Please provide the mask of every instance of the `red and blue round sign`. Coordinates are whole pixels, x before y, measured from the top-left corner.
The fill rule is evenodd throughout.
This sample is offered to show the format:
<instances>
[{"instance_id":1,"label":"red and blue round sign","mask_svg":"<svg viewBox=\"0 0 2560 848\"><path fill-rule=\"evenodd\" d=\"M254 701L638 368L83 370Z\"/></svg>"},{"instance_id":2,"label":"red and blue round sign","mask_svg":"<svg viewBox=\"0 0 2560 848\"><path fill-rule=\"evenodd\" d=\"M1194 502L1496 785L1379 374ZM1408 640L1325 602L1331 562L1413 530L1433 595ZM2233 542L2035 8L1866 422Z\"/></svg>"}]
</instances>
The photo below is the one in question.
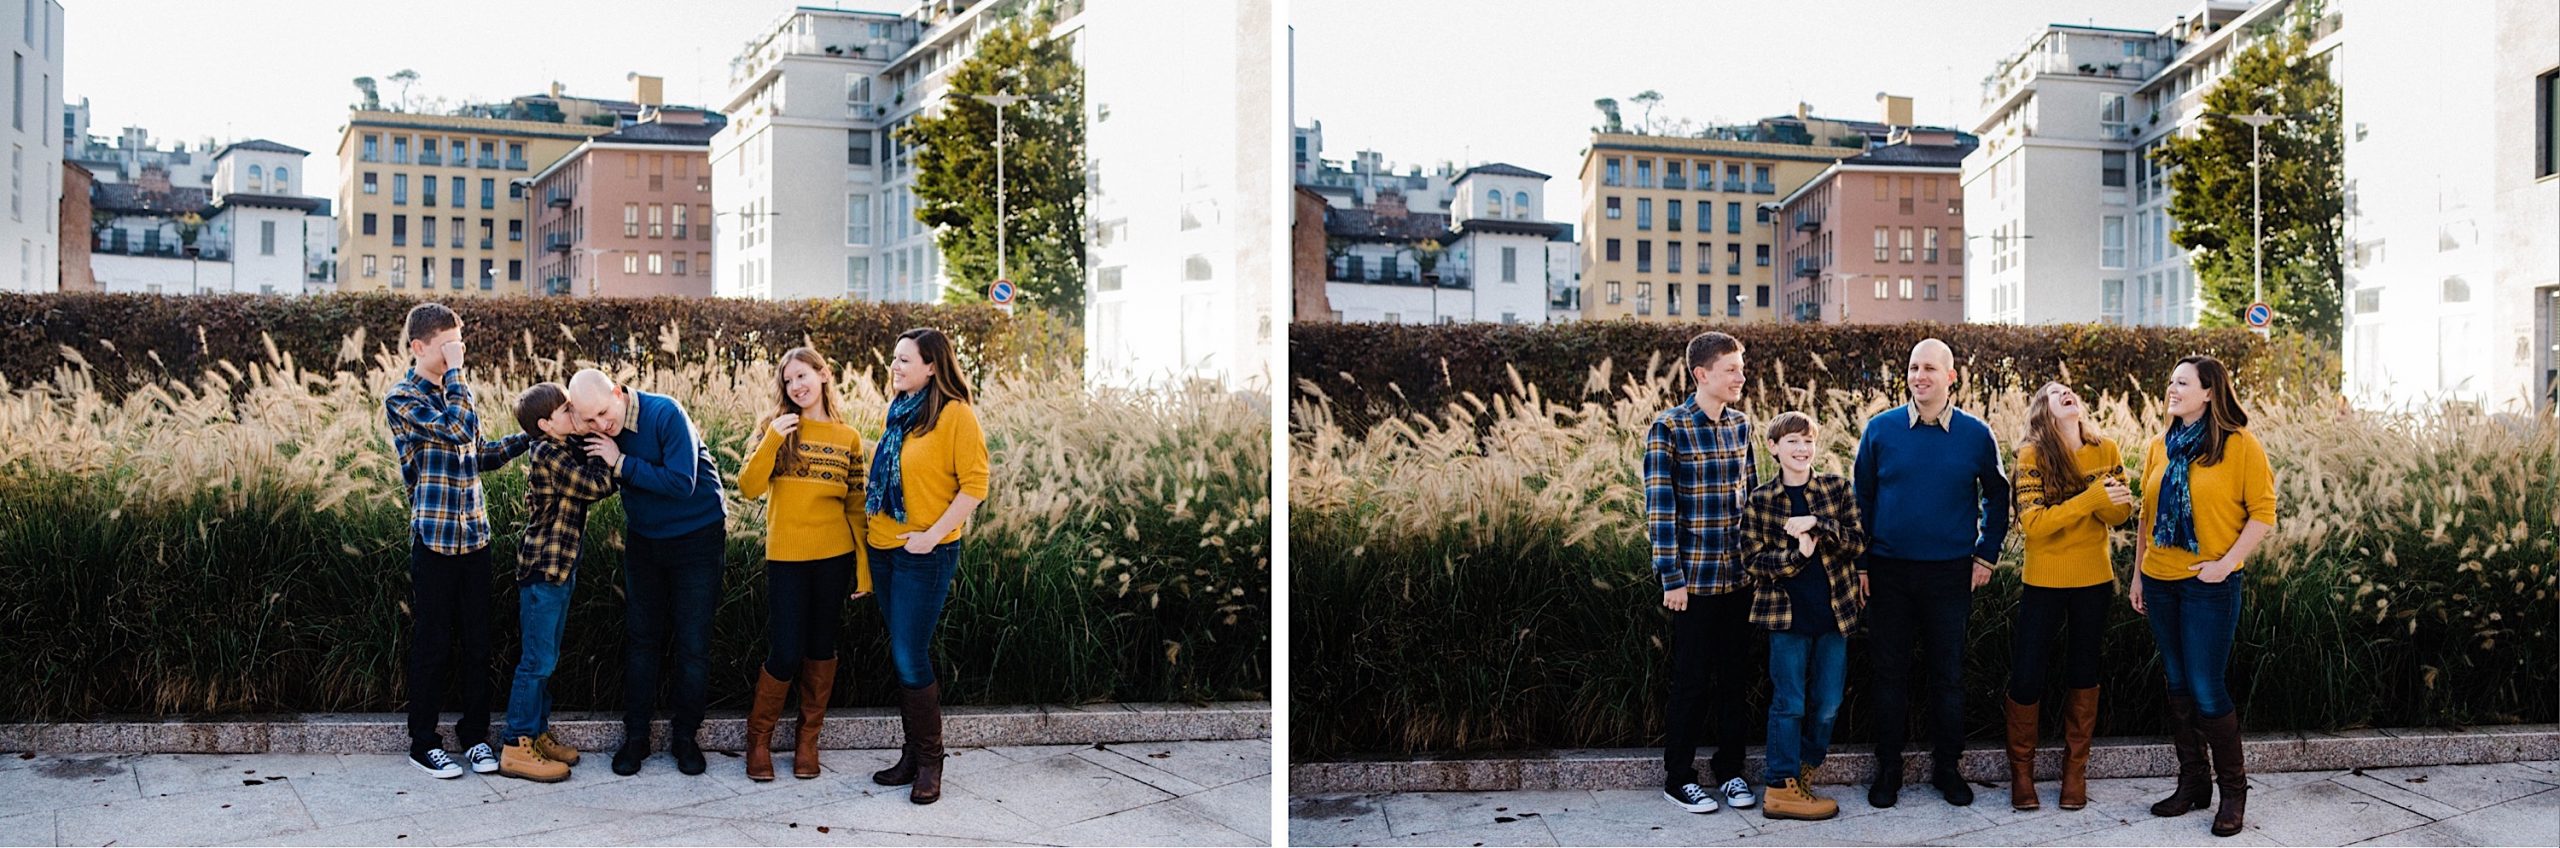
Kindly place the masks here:
<instances>
[{"instance_id":1,"label":"red and blue round sign","mask_svg":"<svg viewBox=\"0 0 2560 848\"><path fill-rule=\"evenodd\" d=\"M2264 329L2270 325L2272 317L2272 310L2269 304L2261 302L2251 304L2244 313L2247 326L2254 329Z\"/></svg>"},{"instance_id":2,"label":"red and blue round sign","mask_svg":"<svg viewBox=\"0 0 2560 848\"><path fill-rule=\"evenodd\" d=\"M992 283L989 292L989 300L996 305L1010 305L1014 299L1016 291L1014 284L1008 280L998 279Z\"/></svg>"}]
</instances>

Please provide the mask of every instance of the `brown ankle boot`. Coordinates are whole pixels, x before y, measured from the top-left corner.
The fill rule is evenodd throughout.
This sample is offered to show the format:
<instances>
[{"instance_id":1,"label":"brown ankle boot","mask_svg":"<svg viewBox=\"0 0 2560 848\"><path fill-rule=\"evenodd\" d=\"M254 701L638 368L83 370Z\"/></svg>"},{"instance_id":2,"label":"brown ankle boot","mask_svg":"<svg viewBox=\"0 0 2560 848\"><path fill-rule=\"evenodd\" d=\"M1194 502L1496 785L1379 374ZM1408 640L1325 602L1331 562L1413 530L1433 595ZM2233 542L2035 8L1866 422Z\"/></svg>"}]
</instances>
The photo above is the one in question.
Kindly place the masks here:
<instances>
[{"instance_id":1,"label":"brown ankle boot","mask_svg":"<svg viewBox=\"0 0 2560 848\"><path fill-rule=\"evenodd\" d=\"M2153 816L2176 817L2190 811L2208 809L2212 804L2212 787L2210 769L2204 739L2196 724L2195 703L2191 696L2169 695L2167 701L2170 723L2170 738L2179 766L2176 788L2170 796L2151 806Z\"/></svg>"},{"instance_id":2,"label":"brown ankle boot","mask_svg":"<svg viewBox=\"0 0 2560 848\"><path fill-rule=\"evenodd\" d=\"M2039 706L2019 703L2004 696L2006 747L2012 780L2011 793L2013 810L2021 811L2038 810L2040 803L2033 781L2034 763L2039 721Z\"/></svg>"},{"instance_id":3,"label":"brown ankle boot","mask_svg":"<svg viewBox=\"0 0 2560 848\"><path fill-rule=\"evenodd\" d=\"M746 775L753 781L768 781L774 778L771 755L772 734L782 712L785 699L794 684L775 678L760 665L747 725L745 760Z\"/></svg>"},{"instance_id":4,"label":"brown ankle boot","mask_svg":"<svg viewBox=\"0 0 2560 848\"><path fill-rule=\"evenodd\" d=\"M912 703L916 716L914 742L915 778L911 788L910 801L916 804L930 804L939 801L945 751L943 746L941 710L939 702L939 686L937 682L919 690L901 690L902 699Z\"/></svg>"},{"instance_id":5,"label":"brown ankle boot","mask_svg":"<svg viewBox=\"0 0 2560 848\"><path fill-rule=\"evenodd\" d=\"M2100 691L2098 687L2069 690L2063 719L2065 750L2058 805L2063 810L2081 810L2088 804L2085 774L2095 722Z\"/></svg>"},{"instance_id":6,"label":"brown ankle boot","mask_svg":"<svg viewBox=\"0 0 2560 848\"><path fill-rule=\"evenodd\" d=\"M799 722L797 726L793 770L794 778L805 779L817 778L821 773L819 737L831 695L838 660L832 658L822 661L804 661L796 681L800 702Z\"/></svg>"},{"instance_id":7,"label":"brown ankle boot","mask_svg":"<svg viewBox=\"0 0 2560 848\"><path fill-rule=\"evenodd\" d=\"M2245 766L2243 745L2236 711L2221 716L2208 718L2199 717L2197 723L2210 751L2215 782L2220 791L2222 806L2214 818L2211 831L2216 837L2230 837L2244 830L2245 804L2249 784Z\"/></svg>"}]
</instances>

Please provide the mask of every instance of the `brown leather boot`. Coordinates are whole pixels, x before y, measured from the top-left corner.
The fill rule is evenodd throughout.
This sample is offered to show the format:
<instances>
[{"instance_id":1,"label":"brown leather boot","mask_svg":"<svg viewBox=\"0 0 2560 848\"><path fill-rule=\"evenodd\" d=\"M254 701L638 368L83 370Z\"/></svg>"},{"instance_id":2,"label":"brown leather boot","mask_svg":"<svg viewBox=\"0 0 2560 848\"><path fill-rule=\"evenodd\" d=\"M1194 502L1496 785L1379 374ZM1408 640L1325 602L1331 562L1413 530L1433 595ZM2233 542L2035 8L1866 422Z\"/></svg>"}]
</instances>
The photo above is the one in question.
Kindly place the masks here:
<instances>
[{"instance_id":1,"label":"brown leather boot","mask_svg":"<svg viewBox=\"0 0 2560 848\"><path fill-rule=\"evenodd\" d=\"M838 660L832 658L822 661L804 661L796 681L800 702L793 770L794 778L805 779L817 778L821 773L819 737L831 695Z\"/></svg>"},{"instance_id":2,"label":"brown leather boot","mask_svg":"<svg viewBox=\"0 0 2560 848\"><path fill-rule=\"evenodd\" d=\"M775 678L759 664L753 700L747 722L745 766L747 776L754 781L771 781L774 777L771 754L772 735L793 684Z\"/></svg>"},{"instance_id":3,"label":"brown leather boot","mask_svg":"<svg viewBox=\"0 0 2560 848\"><path fill-rule=\"evenodd\" d=\"M2065 750L2058 805L2063 810L2081 810L2087 805L2086 770L2099 700L2099 687L2069 690L2063 722Z\"/></svg>"},{"instance_id":4,"label":"brown leather boot","mask_svg":"<svg viewBox=\"0 0 2560 848\"><path fill-rule=\"evenodd\" d=\"M915 701L909 695L909 691L900 686L898 701L903 740L899 759L887 768L873 773L872 778L876 784L887 786L909 785L915 781L917 773L917 756L920 715L914 707Z\"/></svg>"},{"instance_id":5,"label":"brown leather boot","mask_svg":"<svg viewBox=\"0 0 2560 848\"><path fill-rule=\"evenodd\" d=\"M2208 718L2198 717L2197 724L2211 753L2214 779L2220 791L2222 806L2215 816L2210 832L2217 837L2230 837L2244 830L2245 803L2249 784L2245 766L2243 746L2236 711L2221 716Z\"/></svg>"},{"instance_id":6,"label":"brown leather boot","mask_svg":"<svg viewBox=\"0 0 2560 848\"><path fill-rule=\"evenodd\" d=\"M2152 805L2151 810L2154 816L2167 817L2180 816L2190 811L2208 809L2212 804L2212 787L2210 769L2204 738L2198 727L2194 699L2189 696L2171 695L2167 697L2172 745L2179 765L2176 788L2170 796Z\"/></svg>"},{"instance_id":7,"label":"brown leather boot","mask_svg":"<svg viewBox=\"0 0 2560 848\"><path fill-rule=\"evenodd\" d=\"M2006 747L2012 779L2011 794L2013 810L2024 811L2041 809L2033 779L2034 763L2039 721L2039 705L2019 704L2011 698L2003 696L2006 732Z\"/></svg>"},{"instance_id":8,"label":"brown leather boot","mask_svg":"<svg viewBox=\"0 0 2560 848\"><path fill-rule=\"evenodd\" d=\"M941 782L945 752L943 745L941 709L939 702L939 681L919 690L901 690L902 699L912 703L917 716L914 739L916 775L911 788L910 801L916 804L932 804L941 798Z\"/></svg>"}]
</instances>

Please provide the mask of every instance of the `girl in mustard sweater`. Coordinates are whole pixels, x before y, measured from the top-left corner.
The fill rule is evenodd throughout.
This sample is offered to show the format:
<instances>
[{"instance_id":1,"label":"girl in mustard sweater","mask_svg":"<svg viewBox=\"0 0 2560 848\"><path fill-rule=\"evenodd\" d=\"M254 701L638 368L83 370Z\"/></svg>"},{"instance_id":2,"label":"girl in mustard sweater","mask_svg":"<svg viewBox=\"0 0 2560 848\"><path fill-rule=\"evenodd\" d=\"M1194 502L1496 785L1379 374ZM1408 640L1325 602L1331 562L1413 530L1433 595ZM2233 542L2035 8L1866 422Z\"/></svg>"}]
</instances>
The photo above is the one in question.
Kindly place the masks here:
<instances>
[{"instance_id":1,"label":"girl in mustard sweater","mask_svg":"<svg viewBox=\"0 0 2560 848\"><path fill-rule=\"evenodd\" d=\"M2156 816L2174 816L2209 807L2216 784L2224 802L2210 829L2217 836L2231 836L2243 829L2247 783L2237 713L2225 679L2243 595L2245 561L2276 525L2275 477L2263 446L2247 428L2248 415L2239 407L2227 368L2210 356L2189 356L2176 367L2162 399L2172 419L2168 432L2151 440L2146 451L2142 520L2137 526L2133 608L2147 616L2166 670L2173 748L2180 764L2176 792L2151 808Z\"/></svg>"},{"instance_id":2,"label":"girl in mustard sweater","mask_svg":"<svg viewBox=\"0 0 2560 848\"><path fill-rule=\"evenodd\" d=\"M772 780L771 739L787 694L796 686L801 700L793 769L795 778L815 778L822 772L817 743L837 666L834 645L851 581L856 598L872 590L866 550L862 545L866 460L860 435L839 418L832 370L825 357L804 346L785 353L778 376L776 407L757 428L763 436L738 480L742 498L769 498L767 546L768 656L759 674L748 722L746 772L752 780Z\"/></svg>"},{"instance_id":3,"label":"girl in mustard sweater","mask_svg":"<svg viewBox=\"0 0 2560 848\"><path fill-rule=\"evenodd\" d=\"M949 339L937 329L914 329L900 335L889 368L894 398L872 461L874 484L867 494L869 560L881 568L876 585L899 685L905 741L899 761L872 776L879 785L911 785L910 801L931 804L940 797L943 756L938 683L931 664L930 645L950 589L968 520L988 494L990 461L986 442L971 402L975 393L958 366Z\"/></svg>"},{"instance_id":4,"label":"girl in mustard sweater","mask_svg":"<svg viewBox=\"0 0 2560 848\"><path fill-rule=\"evenodd\" d=\"M2039 722L2039 701L2046 688L2046 665L2063 635L2064 677L2069 693L2063 713L2065 756L2058 806L2069 811L2086 807L2085 768L2098 705L2099 649L2106 608L2115 590L2108 531L2130 519L2135 500L2128 485L2119 447L2089 426L2084 402L2067 386L2055 381L2039 389L2031 402L2028 439L2019 451L2014 489L2017 523L2024 540L2023 588L2013 637L2012 668L2005 707L2007 748L2012 774L2012 804L2017 811L2041 807L2032 779Z\"/></svg>"}]
</instances>

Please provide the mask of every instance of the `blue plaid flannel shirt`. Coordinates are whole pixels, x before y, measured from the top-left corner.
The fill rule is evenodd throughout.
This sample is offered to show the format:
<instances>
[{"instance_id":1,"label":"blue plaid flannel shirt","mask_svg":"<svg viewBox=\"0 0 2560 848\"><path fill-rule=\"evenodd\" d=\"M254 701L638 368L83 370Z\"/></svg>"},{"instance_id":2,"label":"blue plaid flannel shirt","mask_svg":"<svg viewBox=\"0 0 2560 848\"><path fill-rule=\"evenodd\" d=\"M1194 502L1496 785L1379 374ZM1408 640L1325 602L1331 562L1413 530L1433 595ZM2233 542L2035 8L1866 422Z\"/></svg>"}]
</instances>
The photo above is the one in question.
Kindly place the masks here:
<instances>
[{"instance_id":1,"label":"blue plaid flannel shirt","mask_svg":"<svg viewBox=\"0 0 2560 848\"><path fill-rule=\"evenodd\" d=\"M1717 421L1709 422L1693 397L1657 416L1647 432L1643 468L1646 515L1654 569L1664 591L1686 588L1693 594L1720 594L1744 587L1741 523L1749 491L1757 484L1756 467L1752 459L1752 428L1748 416L1728 406Z\"/></svg>"},{"instance_id":2,"label":"blue plaid flannel shirt","mask_svg":"<svg viewBox=\"0 0 2560 848\"><path fill-rule=\"evenodd\" d=\"M460 369L448 370L440 387L423 379L412 370L386 394L385 407L393 444L409 500L413 535L435 553L460 556L488 545L491 535L479 473L498 469L526 450L531 441L522 433L494 441L481 441L472 394L462 381Z\"/></svg>"}]
</instances>

